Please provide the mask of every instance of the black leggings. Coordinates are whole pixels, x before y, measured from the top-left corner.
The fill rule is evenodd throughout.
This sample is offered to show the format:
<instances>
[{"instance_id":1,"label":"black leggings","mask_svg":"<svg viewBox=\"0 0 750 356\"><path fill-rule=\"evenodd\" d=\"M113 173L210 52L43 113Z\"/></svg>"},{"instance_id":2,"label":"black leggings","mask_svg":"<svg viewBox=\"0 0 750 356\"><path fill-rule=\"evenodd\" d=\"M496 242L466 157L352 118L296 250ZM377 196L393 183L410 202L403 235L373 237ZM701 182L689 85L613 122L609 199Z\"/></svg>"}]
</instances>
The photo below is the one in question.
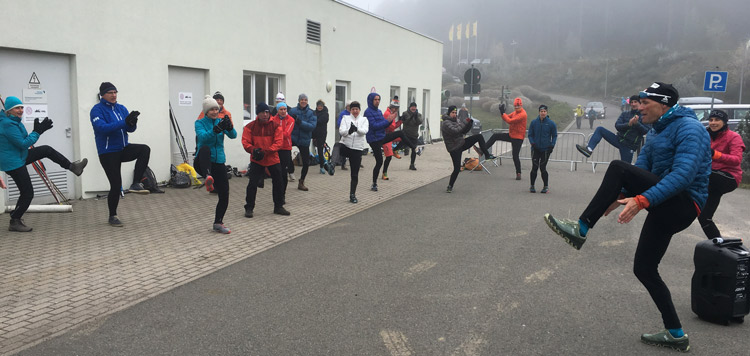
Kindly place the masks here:
<instances>
[{"instance_id":1,"label":"black leggings","mask_svg":"<svg viewBox=\"0 0 750 356\"><path fill-rule=\"evenodd\" d=\"M449 152L452 160L453 166L453 171L450 177L449 186L453 186L455 182L460 171L461 165L461 158L463 151L468 149L474 145L475 143L479 143L481 149L486 155L490 155L487 146L483 137L481 134L477 134L466 138L464 144L459 148Z\"/></svg>"},{"instance_id":2,"label":"black leggings","mask_svg":"<svg viewBox=\"0 0 750 356\"><path fill-rule=\"evenodd\" d=\"M405 135L403 131L394 131L386 134L384 138L378 141L368 143L371 148L376 161L376 165L373 169L373 184L377 184L377 179L381 168L383 164L383 159L382 146L383 144L391 142L396 139L399 138L409 147L413 149L416 147L412 141Z\"/></svg>"},{"instance_id":3,"label":"black leggings","mask_svg":"<svg viewBox=\"0 0 750 356\"><path fill-rule=\"evenodd\" d=\"M700 225L709 240L710 239L721 236L720 232L713 220L713 216L717 209L722 195L735 190L738 186L737 182L731 174L721 171L713 171L709 177L708 197L704 207L701 212L701 214L698 218Z\"/></svg>"},{"instance_id":4,"label":"black leggings","mask_svg":"<svg viewBox=\"0 0 750 356\"><path fill-rule=\"evenodd\" d=\"M28 154L24 166L6 172L14 181L19 191L19 197L16 203L16 207L10 214L11 218L16 219L20 219L28 209L34 197L34 191L30 176L27 169L26 165L30 164L35 161L45 158L48 158L65 169L69 169L71 164L68 159L51 147L46 145L28 149Z\"/></svg>"},{"instance_id":5,"label":"black leggings","mask_svg":"<svg viewBox=\"0 0 750 356\"><path fill-rule=\"evenodd\" d=\"M280 162L280 166L283 191L285 194L288 184L288 173L293 173L293 165L291 153L291 150L280 150L278 151ZM292 166L291 171L289 170Z\"/></svg>"},{"instance_id":6,"label":"black leggings","mask_svg":"<svg viewBox=\"0 0 750 356\"><path fill-rule=\"evenodd\" d=\"M496 141L501 141L510 142L512 146L512 157L516 171L516 173L521 174L521 164L519 156L524 139L515 139L510 137L509 133L494 133L487 142L488 149L492 147Z\"/></svg>"},{"instance_id":7,"label":"black leggings","mask_svg":"<svg viewBox=\"0 0 750 356\"><path fill-rule=\"evenodd\" d=\"M413 166L415 165L416 155L417 157L415 150L413 150L411 156L410 160L410 165ZM401 149L405 149L406 144L402 141L394 148L394 152ZM418 141L418 137L407 136L411 142L412 142L416 144Z\"/></svg>"},{"instance_id":8,"label":"black leggings","mask_svg":"<svg viewBox=\"0 0 750 356\"><path fill-rule=\"evenodd\" d=\"M324 153L325 140L324 138L322 139L314 139L314 144L316 148L318 157L319 163L320 168L323 168L325 162Z\"/></svg>"},{"instance_id":9,"label":"black leggings","mask_svg":"<svg viewBox=\"0 0 750 356\"><path fill-rule=\"evenodd\" d=\"M214 190L217 194L219 199L216 206L214 224L219 224L223 223L223 218L229 205L229 186L227 173L225 164L211 162L210 148L204 145L198 152L194 163L194 167L197 173L205 178L211 175L214 180Z\"/></svg>"},{"instance_id":10,"label":"black leggings","mask_svg":"<svg viewBox=\"0 0 750 356\"><path fill-rule=\"evenodd\" d=\"M283 207L284 203L284 197L282 181L281 177L282 173L280 166L280 163L265 167L255 162L251 162L251 172L246 190L246 202L245 209L250 211L254 210L257 191L257 184L264 178L265 170L268 169L272 179L272 197L275 209Z\"/></svg>"},{"instance_id":11,"label":"black leggings","mask_svg":"<svg viewBox=\"0 0 750 356\"><path fill-rule=\"evenodd\" d=\"M687 228L697 216L696 206L688 192L683 191L658 205L647 208L648 214L641 231L634 259L634 274L648 291L661 314L665 328L670 329L682 328L674 307L669 290L658 273L658 266L668 247L673 235ZM659 182L659 177L650 172L620 160L616 160L611 162L596 194L582 215L580 219L592 227L603 214L609 205L616 200L623 188L632 194L640 194Z\"/></svg>"},{"instance_id":12,"label":"black leggings","mask_svg":"<svg viewBox=\"0 0 750 356\"><path fill-rule=\"evenodd\" d=\"M350 172L351 181L350 182L350 194L356 194L356 190L358 183L358 175L363 154L363 150L359 150L351 149L343 145L342 145L340 149L340 153L342 157L349 158L351 167Z\"/></svg>"},{"instance_id":13,"label":"black leggings","mask_svg":"<svg viewBox=\"0 0 750 356\"><path fill-rule=\"evenodd\" d=\"M531 186L534 186L536 180L537 174L537 169L541 170L541 175L543 182L544 186L548 186L548 173L546 168L549 158L551 151L540 151L532 148L532 168L530 172L530 182Z\"/></svg>"},{"instance_id":14,"label":"black leggings","mask_svg":"<svg viewBox=\"0 0 750 356\"><path fill-rule=\"evenodd\" d=\"M145 169L147 168L150 156L150 150L149 146L141 144L130 144L122 150L117 152L112 152L99 155L99 159L110 184L110 189L108 195L108 200L109 216L116 216L122 187L121 168L121 163L136 160L133 179L133 183L139 183L143 176Z\"/></svg>"},{"instance_id":15,"label":"black leggings","mask_svg":"<svg viewBox=\"0 0 750 356\"><path fill-rule=\"evenodd\" d=\"M303 146L299 145L295 146L299 148L299 156L301 160L303 166L302 167L301 174L299 179L303 182L308 172L309 166L310 149L309 144ZM293 168L290 173L294 172Z\"/></svg>"}]
</instances>

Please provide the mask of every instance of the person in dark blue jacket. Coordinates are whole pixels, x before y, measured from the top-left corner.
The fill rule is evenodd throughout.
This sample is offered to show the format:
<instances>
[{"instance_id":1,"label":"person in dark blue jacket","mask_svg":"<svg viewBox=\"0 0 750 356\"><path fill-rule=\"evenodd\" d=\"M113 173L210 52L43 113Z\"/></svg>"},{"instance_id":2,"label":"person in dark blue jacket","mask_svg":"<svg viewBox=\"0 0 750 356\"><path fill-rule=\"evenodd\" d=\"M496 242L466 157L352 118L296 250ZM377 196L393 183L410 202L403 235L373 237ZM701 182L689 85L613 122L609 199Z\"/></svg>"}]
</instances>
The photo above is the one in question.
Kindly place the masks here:
<instances>
[{"instance_id":1,"label":"person in dark blue jacket","mask_svg":"<svg viewBox=\"0 0 750 356\"><path fill-rule=\"evenodd\" d=\"M49 159L78 176L82 174L83 170L87 163L87 159L80 160L72 163L60 153L51 147L46 145L29 148L37 142L41 134L53 127L52 119L46 118L40 122L38 118L34 120L33 131L29 134L22 121L24 109L23 103L16 97L10 96L5 101L4 111L0 111L0 170L5 171L14 181L19 191L19 196L15 208L11 213L9 231L24 232L29 232L33 229L25 224L22 217L30 205L34 196L34 189L26 166L31 163L44 158Z\"/></svg>"},{"instance_id":2,"label":"person in dark blue jacket","mask_svg":"<svg viewBox=\"0 0 750 356\"><path fill-rule=\"evenodd\" d=\"M94 130L95 140L100 162L108 179L110 186L108 198L109 217L108 221L111 226L122 227L122 223L117 215L117 209L122 188L121 163L136 160L133 181L128 191L141 194L146 194L150 192L141 184L150 156L150 147L142 144L129 144L127 134L136 131L139 112L135 111L129 112L126 107L117 102L118 91L111 82L103 82L98 90L101 97L100 103L94 105L90 112L90 119Z\"/></svg>"},{"instance_id":3,"label":"person in dark blue jacket","mask_svg":"<svg viewBox=\"0 0 750 356\"><path fill-rule=\"evenodd\" d=\"M654 125L634 166L618 159L611 163L596 194L577 222L564 219L556 219L546 213L544 218L549 227L576 249L580 249L587 238L587 234L601 217L607 215L621 205L625 205L618 217L618 223L629 223L643 208L648 211L640 236L634 259L634 274L646 288L661 314L665 330L651 334L642 334L641 339L644 343L672 348L682 351L689 351L688 335L684 333L667 287L658 272L659 263L666 252L673 235L687 228L699 215L707 200L709 178L712 160L711 143L709 135L692 110L678 105L679 93L672 85L656 82L639 94L642 123Z\"/></svg>"},{"instance_id":4,"label":"person in dark blue jacket","mask_svg":"<svg viewBox=\"0 0 750 356\"><path fill-rule=\"evenodd\" d=\"M369 94L367 98L368 107L363 114L368 120L369 126L369 130L366 135L367 142L371 148L376 161L376 165L373 169L373 174L371 190L378 191L377 181L383 162L383 158L382 145L391 142L399 137L409 147L415 151L416 145L400 130L386 133L386 128L391 124L393 119L386 119L378 108L381 98L379 94L373 92Z\"/></svg>"},{"instance_id":5,"label":"person in dark blue jacket","mask_svg":"<svg viewBox=\"0 0 750 356\"><path fill-rule=\"evenodd\" d=\"M292 141L293 145L298 147L299 151L299 156L303 166L298 183L298 189L304 191L309 190L304 183L309 168L310 146L313 131L317 125L317 118L314 112L308 105L308 96L303 93L298 96L298 105L290 110L289 114L295 119L295 124L292 133Z\"/></svg>"},{"instance_id":6,"label":"person in dark blue jacket","mask_svg":"<svg viewBox=\"0 0 750 356\"><path fill-rule=\"evenodd\" d=\"M548 174L546 166L555 146L557 137L557 126L548 115L548 107L542 104L539 108L539 116L529 124L528 139L532 147L532 168L530 174L530 186L529 191L535 194L535 182L537 175L537 170L540 170L543 182L543 189L539 192L544 194L549 191L548 182Z\"/></svg>"},{"instance_id":7,"label":"person in dark blue jacket","mask_svg":"<svg viewBox=\"0 0 750 356\"><path fill-rule=\"evenodd\" d=\"M204 116L194 123L197 140L197 149L194 166L199 175L206 177L205 182L206 189L210 192L215 190L219 198L215 211L215 217L212 230L219 233L227 234L231 232L222 222L229 203L229 184L225 165L226 159L224 149L224 136L233 139L237 137L237 133L233 126L231 117L225 116L220 119L219 114L220 106L216 100L206 94L202 104Z\"/></svg>"},{"instance_id":8,"label":"person in dark blue jacket","mask_svg":"<svg viewBox=\"0 0 750 356\"><path fill-rule=\"evenodd\" d=\"M597 127L594 133L585 147L576 143L576 149L586 157L590 157L595 148L603 138L613 146L619 149L622 161L631 162L635 152L639 149L645 134L650 130L651 126L643 123L639 116L640 99L635 95L630 98L631 111L622 112L616 121L615 126L617 133L615 134L601 126Z\"/></svg>"}]
</instances>

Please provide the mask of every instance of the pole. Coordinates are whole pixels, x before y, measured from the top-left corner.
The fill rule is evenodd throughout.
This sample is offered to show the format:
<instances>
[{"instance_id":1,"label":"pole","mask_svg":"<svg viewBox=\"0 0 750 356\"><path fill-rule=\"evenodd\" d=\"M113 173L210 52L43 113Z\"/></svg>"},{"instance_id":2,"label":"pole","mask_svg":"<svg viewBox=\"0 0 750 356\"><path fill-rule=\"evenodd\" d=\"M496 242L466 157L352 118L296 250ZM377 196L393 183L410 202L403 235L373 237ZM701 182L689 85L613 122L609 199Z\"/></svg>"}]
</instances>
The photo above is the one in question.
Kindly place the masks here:
<instances>
[{"instance_id":1,"label":"pole","mask_svg":"<svg viewBox=\"0 0 750 356\"><path fill-rule=\"evenodd\" d=\"M715 92L712 92L711 103L711 105L710 110L713 111L714 103Z\"/></svg>"},{"instance_id":2,"label":"pole","mask_svg":"<svg viewBox=\"0 0 750 356\"><path fill-rule=\"evenodd\" d=\"M453 52L454 50L453 41L451 41L451 52L450 56L451 60L451 67L453 64Z\"/></svg>"},{"instance_id":3,"label":"pole","mask_svg":"<svg viewBox=\"0 0 750 356\"><path fill-rule=\"evenodd\" d=\"M470 108L469 106L470 117L473 118L472 114L473 100L473 88L474 80L473 82L474 77L474 73L473 68L474 70L474 64L471 64L471 73L470 88L469 92L470 90L469 96L470 94Z\"/></svg>"},{"instance_id":4,"label":"pole","mask_svg":"<svg viewBox=\"0 0 750 356\"><path fill-rule=\"evenodd\" d=\"M605 74L605 78L604 99L606 103L607 95L608 77L608 58L606 58Z\"/></svg>"},{"instance_id":5,"label":"pole","mask_svg":"<svg viewBox=\"0 0 750 356\"><path fill-rule=\"evenodd\" d=\"M742 96L744 77L744 71L746 64L746 60L748 51L748 47L750 47L750 40L748 40L746 44L743 60L742 64L740 80L739 98L738 101L739 104L742 104Z\"/></svg>"}]
</instances>

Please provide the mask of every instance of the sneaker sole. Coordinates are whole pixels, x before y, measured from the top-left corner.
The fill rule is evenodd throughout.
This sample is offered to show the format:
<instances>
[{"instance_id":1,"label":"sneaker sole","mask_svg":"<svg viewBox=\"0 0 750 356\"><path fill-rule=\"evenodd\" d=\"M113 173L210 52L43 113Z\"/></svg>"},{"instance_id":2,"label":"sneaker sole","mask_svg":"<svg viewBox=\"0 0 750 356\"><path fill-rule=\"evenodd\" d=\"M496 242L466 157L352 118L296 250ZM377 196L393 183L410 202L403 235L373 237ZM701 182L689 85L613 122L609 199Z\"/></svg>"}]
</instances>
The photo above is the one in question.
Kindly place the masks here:
<instances>
[{"instance_id":1,"label":"sneaker sole","mask_svg":"<svg viewBox=\"0 0 750 356\"><path fill-rule=\"evenodd\" d=\"M218 229L213 229L214 232L224 234L231 234L231 231L224 232Z\"/></svg>"},{"instance_id":2,"label":"sneaker sole","mask_svg":"<svg viewBox=\"0 0 750 356\"><path fill-rule=\"evenodd\" d=\"M580 148L577 145L576 148L579 152L580 153L586 157L590 159L591 153L584 149Z\"/></svg>"},{"instance_id":3,"label":"sneaker sole","mask_svg":"<svg viewBox=\"0 0 750 356\"><path fill-rule=\"evenodd\" d=\"M576 245L571 239L567 237L563 231L559 229L555 223L551 221L552 217L550 214L545 214L544 219L546 223L550 228L554 232L565 240L567 244L568 244L577 250L581 250L582 244L580 245Z\"/></svg>"},{"instance_id":4,"label":"sneaker sole","mask_svg":"<svg viewBox=\"0 0 750 356\"><path fill-rule=\"evenodd\" d=\"M210 192L214 190L214 181L212 177L209 177L208 179L207 177L204 183L205 186L207 191Z\"/></svg>"},{"instance_id":5,"label":"sneaker sole","mask_svg":"<svg viewBox=\"0 0 750 356\"><path fill-rule=\"evenodd\" d=\"M641 338L641 342L647 345L661 347L672 349L681 352L689 352L690 348L690 344L685 348L681 348L680 346L676 345L663 344L661 343L649 341L642 339Z\"/></svg>"}]
</instances>

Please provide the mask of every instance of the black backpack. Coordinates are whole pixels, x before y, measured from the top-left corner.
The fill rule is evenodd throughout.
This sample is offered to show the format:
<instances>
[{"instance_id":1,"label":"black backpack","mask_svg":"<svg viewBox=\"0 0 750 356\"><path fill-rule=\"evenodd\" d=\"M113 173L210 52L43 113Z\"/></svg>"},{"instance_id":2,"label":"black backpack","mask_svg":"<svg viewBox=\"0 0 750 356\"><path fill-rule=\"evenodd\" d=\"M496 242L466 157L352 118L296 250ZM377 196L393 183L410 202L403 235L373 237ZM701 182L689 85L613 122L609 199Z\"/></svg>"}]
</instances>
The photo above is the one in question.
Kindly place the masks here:
<instances>
[{"instance_id":1,"label":"black backpack","mask_svg":"<svg viewBox=\"0 0 750 356\"><path fill-rule=\"evenodd\" d=\"M180 171L172 164L170 168L171 173L171 177L169 183L172 187L179 188L186 188L190 187L192 183L190 177L187 172Z\"/></svg>"},{"instance_id":2,"label":"black backpack","mask_svg":"<svg viewBox=\"0 0 750 356\"><path fill-rule=\"evenodd\" d=\"M152 193L163 193L165 192L158 187L158 182L153 171L147 166L141 181L144 187Z\"/></svg>"}]
</instances>

